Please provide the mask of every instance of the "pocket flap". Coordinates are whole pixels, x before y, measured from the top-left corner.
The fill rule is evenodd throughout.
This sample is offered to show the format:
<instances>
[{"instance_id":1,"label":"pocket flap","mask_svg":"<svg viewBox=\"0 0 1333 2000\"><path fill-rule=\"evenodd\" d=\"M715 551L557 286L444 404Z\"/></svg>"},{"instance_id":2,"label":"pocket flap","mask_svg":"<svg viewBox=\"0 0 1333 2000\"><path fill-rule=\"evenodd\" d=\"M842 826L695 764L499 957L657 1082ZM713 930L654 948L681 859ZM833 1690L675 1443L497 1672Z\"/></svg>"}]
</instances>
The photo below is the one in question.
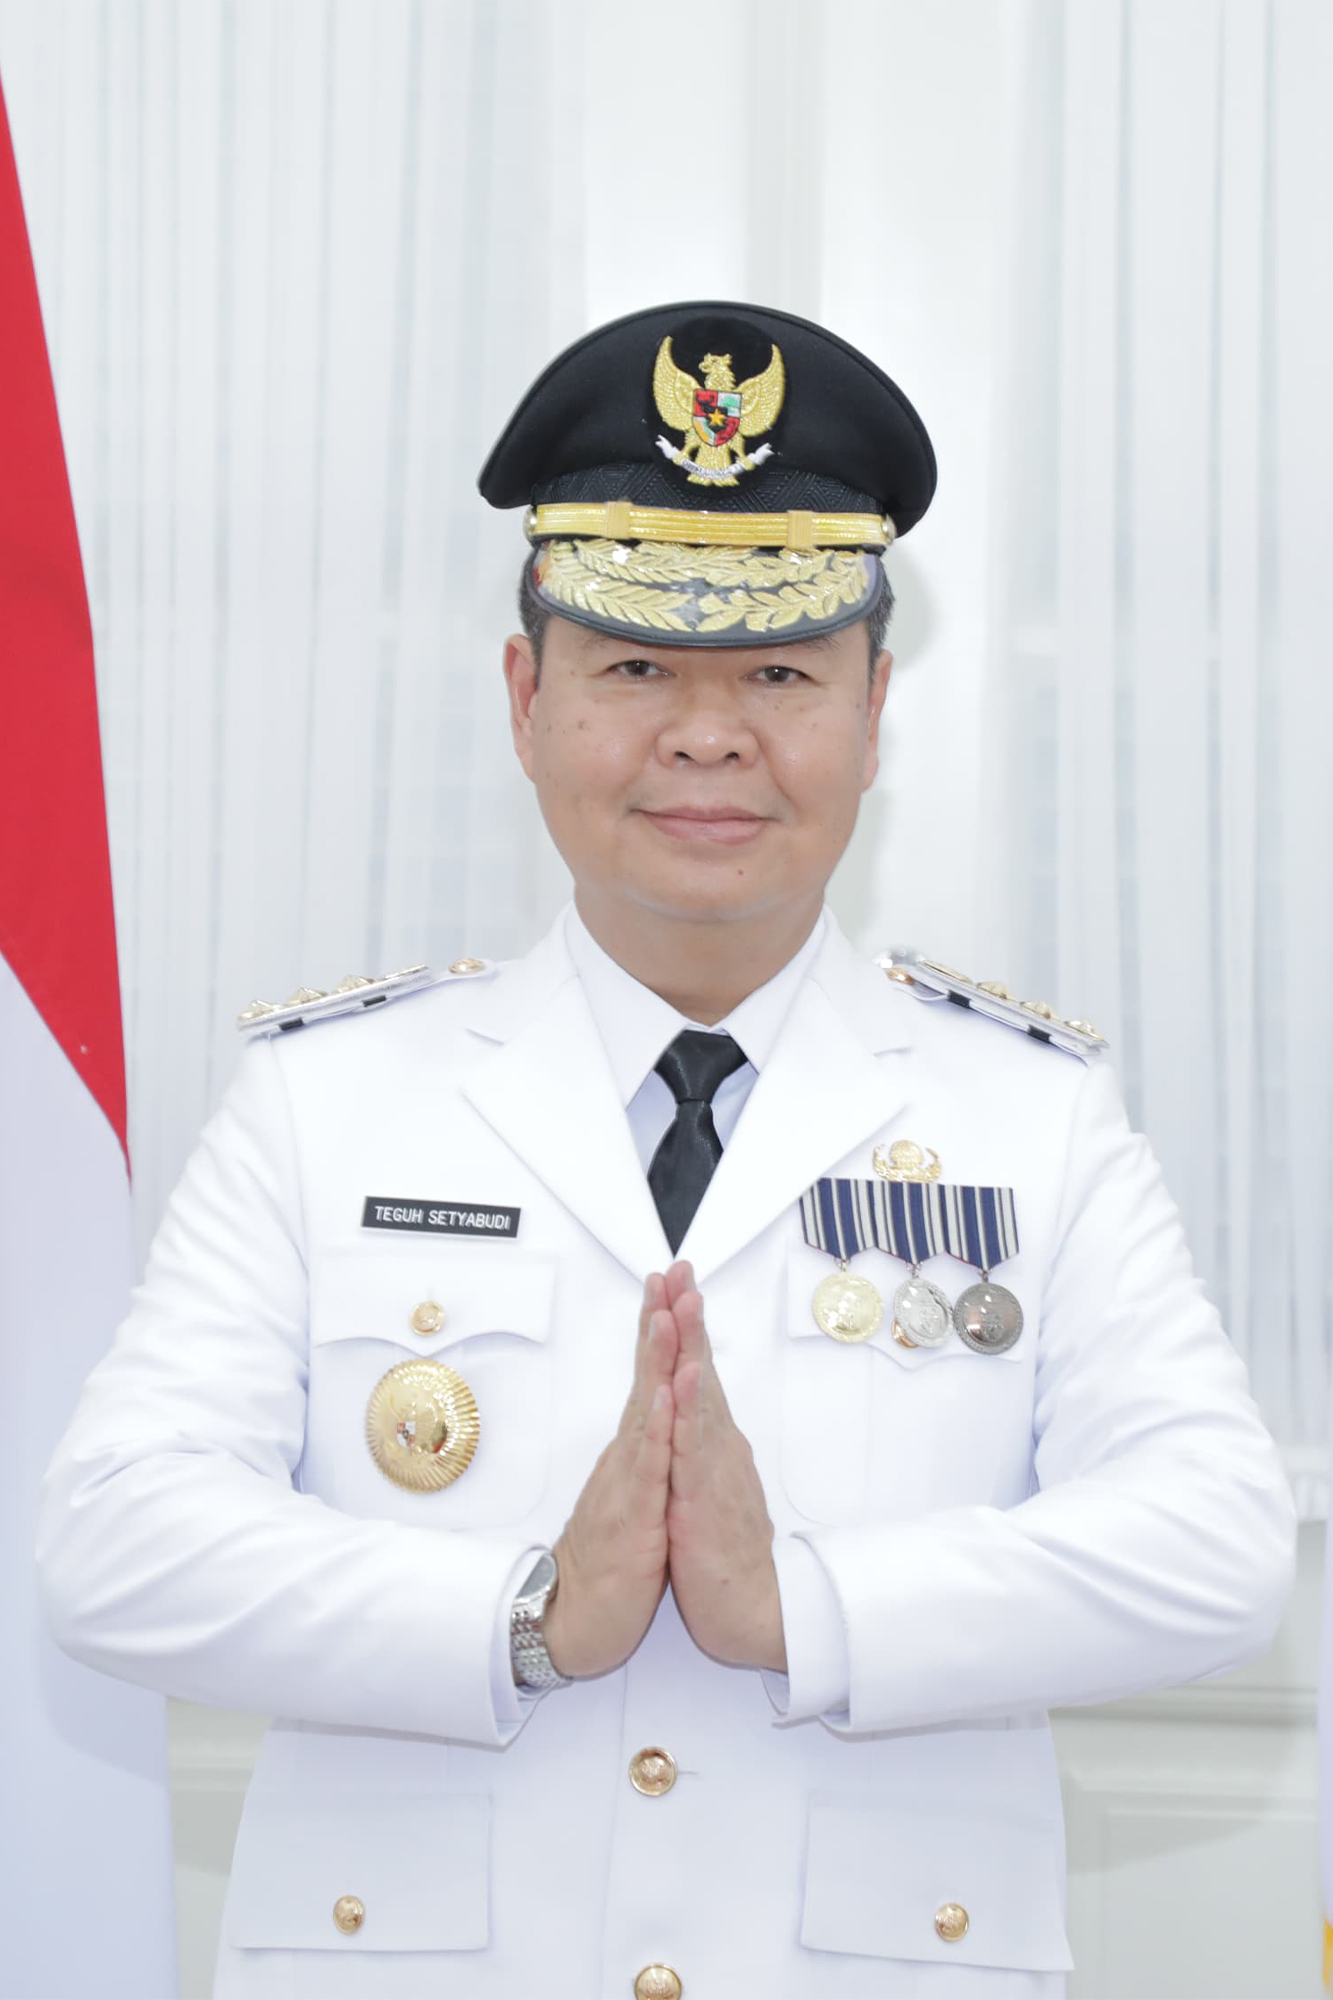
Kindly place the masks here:
<instances>
[{"instance_id":1,"label":"pocket flap","mask_svg":"<svg viewBox=\"0 0 1333 2000\"><path fill-rule=\"evenodd\" d=\"M846 1799L815 1796L811 1804L806 1884L801 1941L811 1949L905 1960L1051 1972L1067 1971L1073 1965L1065 1932L1060 1858L1053 1832L1038 1822L970 1815L966 1818ZM967 1915L966 1933L951 1943L936 1929L936 1918L946 1905L959 1906Z\"/></svg>"},{"instance_id":2,"label":"pocket flap","mask_svg":"<svg viewBox=\"0 0 1333 2000\"><path fill-rule=\"evenodd\" d=\"M404 1793L319 1796L268 1792L248 1806L236 1847L224 1929L229 1944L239 1947L315 1949L344 1952L379 1951L479 1950L489 1943L488 1878L489 1798L483 1795L446 1797ZM335 1918L335 1904L354 1897L365 1912L358 1928L344 1932Z\"/></svg>"},{"instance_id":3,"label":"pocket flap","mask_svg":"<svg viewBox=\"0 0 1333 2000\"><path fill-rule=\"evenodd\" d=\"M414 1353L429 1355L482 1334L508 1334L539 1342L547 1340L554 1282L554 1260L511 1246L410 1237L389 1243L338 1245L318 1251L312 1260L310 1296L310 1335L313 1346L346 1339L386 1339Z\"/></svg>"}]
</instances>

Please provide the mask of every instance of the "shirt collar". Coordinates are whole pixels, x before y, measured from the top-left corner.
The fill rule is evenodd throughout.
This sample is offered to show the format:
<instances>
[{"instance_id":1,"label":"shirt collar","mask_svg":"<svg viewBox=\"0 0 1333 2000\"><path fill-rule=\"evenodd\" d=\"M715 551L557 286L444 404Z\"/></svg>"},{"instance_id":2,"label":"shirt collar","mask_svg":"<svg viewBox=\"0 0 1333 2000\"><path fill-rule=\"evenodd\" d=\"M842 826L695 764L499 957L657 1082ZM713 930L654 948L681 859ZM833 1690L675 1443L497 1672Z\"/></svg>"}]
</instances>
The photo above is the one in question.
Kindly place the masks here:
<instances>
[{"instance_id":1,"label":"shirt collar","mask_svg":"<svg viewBox=\"0 0 1333 2000\"><path fill-rule=\"evenodd\" d=\"M684 1029L698 1026L626 971L595 941L572 903L566 913L565 934L568 950L608 1055L621 1103L628 1106L670 1042ZM756 1072L768 1061L801 980L824 939L828 919L822 910L808 939L776 975L745 998L713 1031L732 1034Z\"/></svg>"}]
</instances>

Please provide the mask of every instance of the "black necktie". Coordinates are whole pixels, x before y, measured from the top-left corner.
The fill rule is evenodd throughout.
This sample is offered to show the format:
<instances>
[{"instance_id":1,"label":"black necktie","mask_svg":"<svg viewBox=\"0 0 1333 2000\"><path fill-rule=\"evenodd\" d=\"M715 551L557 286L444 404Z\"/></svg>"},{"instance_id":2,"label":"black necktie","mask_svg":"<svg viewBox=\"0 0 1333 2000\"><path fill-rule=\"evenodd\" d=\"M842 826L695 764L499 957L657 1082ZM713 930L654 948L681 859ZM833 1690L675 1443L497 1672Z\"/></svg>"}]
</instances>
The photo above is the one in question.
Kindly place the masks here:
<instances>
[{"instance_id":1,"label":"black necktie","mask_svg":"<svg viewBox=\"0 0 1333 2000\"><path fill-rule=\"evenodd\" d=\"M685 1235L723 1151L712 1118L711 1099L722 1081L746 1062L745 1053L729 1035L695 1030L683 1030L663 1053L655 1067L672 1092L677 1104L675 1116L653 1155L647 1178L670 1246L674 1254Z\"/></svg>"}]
</instances>

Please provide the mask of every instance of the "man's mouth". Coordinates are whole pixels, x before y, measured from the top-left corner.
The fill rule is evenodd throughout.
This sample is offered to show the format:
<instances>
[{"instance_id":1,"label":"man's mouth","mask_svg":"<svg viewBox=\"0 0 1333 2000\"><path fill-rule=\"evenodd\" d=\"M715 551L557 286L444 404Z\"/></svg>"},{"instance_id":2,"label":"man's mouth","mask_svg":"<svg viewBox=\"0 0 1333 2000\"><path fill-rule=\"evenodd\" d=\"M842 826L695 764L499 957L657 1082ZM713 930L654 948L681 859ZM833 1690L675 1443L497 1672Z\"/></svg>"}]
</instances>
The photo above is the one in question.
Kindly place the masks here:
<instances>
[{"instance_id":1,"label":"man's mouth","mask_svg":"<svg viewBox=\"0 0 1333 2000\"><path fill-rule=\"evenodd\" d=\"M712 842L723 845L739 845L754 839L768 822L764 816L737 805L720 803L708 805L683 805L655 809L639 808L644 818L668 837L683 841Z\"/></svg>"}]
</instances>

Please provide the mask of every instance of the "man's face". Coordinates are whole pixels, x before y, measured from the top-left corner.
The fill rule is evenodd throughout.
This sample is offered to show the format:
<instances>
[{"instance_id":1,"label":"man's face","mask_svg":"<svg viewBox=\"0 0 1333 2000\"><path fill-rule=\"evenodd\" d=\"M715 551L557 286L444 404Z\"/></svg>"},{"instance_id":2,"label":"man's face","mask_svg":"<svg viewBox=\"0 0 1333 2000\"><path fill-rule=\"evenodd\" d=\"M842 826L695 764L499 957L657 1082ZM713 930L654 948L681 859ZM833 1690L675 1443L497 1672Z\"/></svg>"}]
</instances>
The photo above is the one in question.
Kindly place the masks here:
<instances>
[{"instance_id":1,"label":"man's face","mask_svg":"<svg viewBox=\"0 0 1333 2000\"><path fill-rule=\"evenodd\" d=\"M554 617L547 628L539 677L526 638L511 638L504 654L516 751L537 792L548 827L579 888L612 903L628 903L669 920L724 923L758 917L818 899L852 832L860 798L877 770L877 734L891 656L882 653L871 677L864 624L816 641L727 649L683 649L609 636Z\"/></svg>"}]
</instances>

